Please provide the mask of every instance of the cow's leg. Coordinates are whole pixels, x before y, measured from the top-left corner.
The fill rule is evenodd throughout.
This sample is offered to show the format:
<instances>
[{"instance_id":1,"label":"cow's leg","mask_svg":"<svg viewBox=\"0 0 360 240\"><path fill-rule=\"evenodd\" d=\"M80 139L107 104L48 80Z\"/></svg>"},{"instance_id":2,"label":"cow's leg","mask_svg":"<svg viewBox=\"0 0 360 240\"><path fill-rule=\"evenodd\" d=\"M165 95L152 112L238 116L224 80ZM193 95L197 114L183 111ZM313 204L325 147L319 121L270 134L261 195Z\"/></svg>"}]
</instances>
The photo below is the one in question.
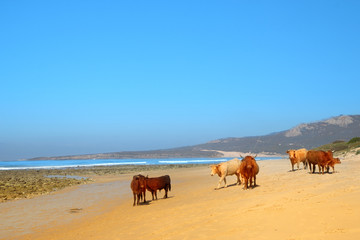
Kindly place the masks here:
<instances>
[{"instance_id":1,"label":"cow's leg","mask_svg":"<svg viewBox=\"0 0 360 240\"><path fill-rule=\"evenodd\" d=\"M300 165L298 161L297 163L297 168L299 171L299 165Z\"/></svg>"},{"instance_id":2,"label":"cow's leg","mask_svg":"<svg viewBox=\"0 0 360 240\"><path fill-rule=\"evenodd\" d=\"M158 200L157 195L157 190L155 190L155 194L156 200Z\"/></svg>"},{"instance_id":3,"label":"cow's leg","mask_svg":"<svg viewBox=\"0 0 360 240\"><path fill-rule=\"evenodd\" d=\"M256 174L254 177L254 187L256 187Z\"/></svg>"},{"instance_id":4,"label":"cow's leg","mask_svg":"<svg viewBox=\"0 0 360 240\"><path fill-rule=\"evenodd\" d=\"M165 189L165 193L164 198L165 198L169 197L167 196L168 188L166 185Z\"/></svg>"},{"instance_id":5,"label":"cow's leg","mask_svg":"<svg viewBox=\"0 0 360 240\"><path fill-rule=\"evenodd\" d=\"M236 175L237 177L237 184L240 185L241 185L240 174L237 173Z\"/></svg>"},{"instance_id":6,"label":"cow's leg","mask_svg":"<svg viewBox=\"0 0 360 240\"><path fill-rule=\"evenodd\" d=\"M143 191L144 203L146 203L146 191L147 190Z\"/></svg>"},{"instance_id":7,"label":"cow's leg","mask_svg":"<svg viewBox=\"0 0 360 240\"><path fill-rule=\"evenodd\" d=\"M248 186L248 178L245 178L244 190L245 189L246 190Z\"/></svg>"},{"instance_id":8,"label":"cow's leg","mask_svg":"<svg viewBox=\"0 0 360 240\"><path fill-rule=\"evenodd\" d=\"M225 178L223 175L222 178L221 176L218 184L217 189L219 189L222 182Z\"/></svg>"},{"instance_id":9,"label":"cow's leg","mask_svg":"<svg viewBox=\"0 0 360 240\"><path fill-rule=\"evenodd\" d=\"M250 177L249 181L250 180L249 186L250 185L249 187L252 187L252 181L253 183L252 179L254 178Z\"/></svg>"},{"instance_id":10,"label":"cow's leg","mask_svg":"<svg viewBox=\"0 0 360 240\"><path fill-rule=\"evenodd\" d=\"M139 205L140 199L140 194L137 194L137 205Z\"/></svg>"},{"instance_id":11,"label":"cow's leg","mask_svg":"<svg viewBox=\"0 0 360 240\"><path fill-rule=\"evenodd\" d=\"M133 206L135 206L136 199L136 195L137 194L133 193L134 201L133 202Z\"/></svg>"},{"instance_id":12,"label":"cow's leg","mask_svg":"<svg viewBox=\"0 0 360 240\"><path fill-rule=\"evenodd\" d=\"M292 171L294 171L294 164L292 163L291 162L292 166Z\"/></svg>"},{"instance_id":13,"label":"cow's leg","mask_svg":"<svg viewBox=\"0 0 360 240\"><path fill-rule=\"evenodd\" d=\"M227 187L226 178L225 176L224 178L224 182L225 186L224 185L225 189Z\"/></svg>"},{"instance_id":14,"label":"cow's leg","mask_svg":"<svg viewBox=\"0 0 360 240\"><path fill-rule=\"evenodd\" d=\"M152 195L152 200L154 200L154 191L152 189L151 193Z\"/></svg>"}]
</instances>

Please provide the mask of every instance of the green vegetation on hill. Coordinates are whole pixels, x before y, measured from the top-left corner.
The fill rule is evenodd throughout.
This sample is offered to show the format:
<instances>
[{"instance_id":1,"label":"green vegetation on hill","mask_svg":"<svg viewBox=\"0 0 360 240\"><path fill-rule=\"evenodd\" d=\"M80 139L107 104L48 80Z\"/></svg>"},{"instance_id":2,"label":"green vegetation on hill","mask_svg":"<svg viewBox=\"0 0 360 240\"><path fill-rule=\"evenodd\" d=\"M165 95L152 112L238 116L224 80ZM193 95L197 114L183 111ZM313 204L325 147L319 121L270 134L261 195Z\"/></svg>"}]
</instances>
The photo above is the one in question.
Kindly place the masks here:
<instances>
[{"instance_id":1,"label":"green vegetation on hill","mask_svg":"<svg viewBox=\"0 0 360 240\"><path fill-rule=\"evenodd\" d=\"M343 152L348 152L354 149L359 148L360 148L360 137L354 137L347 142L343 141L335 141L329 144L326 144L316 148L313 150L321 150L325 151L332 150L336 152L342 153ZM360 154L360 150L359 149L356 153L356 154Z\"/></svg>"}]
</instances>

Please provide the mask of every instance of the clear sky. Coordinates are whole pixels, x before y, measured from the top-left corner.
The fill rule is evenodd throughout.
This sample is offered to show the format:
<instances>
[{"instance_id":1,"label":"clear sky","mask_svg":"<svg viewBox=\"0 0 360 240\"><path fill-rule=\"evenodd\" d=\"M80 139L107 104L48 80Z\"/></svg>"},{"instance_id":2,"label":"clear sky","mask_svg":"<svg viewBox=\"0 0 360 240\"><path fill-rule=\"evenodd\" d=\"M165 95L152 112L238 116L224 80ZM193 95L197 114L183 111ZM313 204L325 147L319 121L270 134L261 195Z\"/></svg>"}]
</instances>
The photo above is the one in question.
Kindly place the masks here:
<instances>
[{"instance_id":1,"label":"clear sky","mask_svg":"<svg viewBox=\"0 0 360 240\"><path fill-rule=\"evenodd\" d=\"M44 156L140 150L163 149L198 144L221 138L263 135L288 129L301 123L318 121L342 114L360 114L360 1L325 0L321 1L237 1L135 1L89 1L4 1L0 3L0 160L11 160Z\"/></svg>"}]
</instances>

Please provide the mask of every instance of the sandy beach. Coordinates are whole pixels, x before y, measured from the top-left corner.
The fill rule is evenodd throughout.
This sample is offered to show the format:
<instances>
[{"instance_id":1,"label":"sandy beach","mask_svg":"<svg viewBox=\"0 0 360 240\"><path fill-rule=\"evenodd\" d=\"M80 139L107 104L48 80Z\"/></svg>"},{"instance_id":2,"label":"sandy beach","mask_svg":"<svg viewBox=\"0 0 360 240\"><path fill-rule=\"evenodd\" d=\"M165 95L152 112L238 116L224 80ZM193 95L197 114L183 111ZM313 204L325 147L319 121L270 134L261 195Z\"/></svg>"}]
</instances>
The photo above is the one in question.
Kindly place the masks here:
<instances>
[{"instance_id":1,"label":"sandy beach","mask_svg":"<svg viewBox=\"0 0 360 240\"><path fill-rule=\"evenodd\" d=\"M1 203L0 210L2 221L0 228L0 239L59 239L63 240L70 239L112 239L266 239L357 239L360 235L360 178L358 173L360 169L360 155L349 155L345 158L341 158L343 164L335 165L335 174L309 174L307 170L288 171L292 168L288 159L265 161L259 161L260 171L257 179L258 187L244 191L240 185L235 185L236 176L227 177L229 187L214 190L220 177L210 175L210 168L203 166L188 168L153 170L142 172L150 177L170 174L172 182L172 188L168 199L162 199L164 191L159 194L160 199L138 206L132 207L132 195L129 185L133 173L117 175L94 176L94 182L84 185L70 187L50 194L33 198ZM147 200L151 200L151 194L147 191Z\"/></svg>"}]
</instances>

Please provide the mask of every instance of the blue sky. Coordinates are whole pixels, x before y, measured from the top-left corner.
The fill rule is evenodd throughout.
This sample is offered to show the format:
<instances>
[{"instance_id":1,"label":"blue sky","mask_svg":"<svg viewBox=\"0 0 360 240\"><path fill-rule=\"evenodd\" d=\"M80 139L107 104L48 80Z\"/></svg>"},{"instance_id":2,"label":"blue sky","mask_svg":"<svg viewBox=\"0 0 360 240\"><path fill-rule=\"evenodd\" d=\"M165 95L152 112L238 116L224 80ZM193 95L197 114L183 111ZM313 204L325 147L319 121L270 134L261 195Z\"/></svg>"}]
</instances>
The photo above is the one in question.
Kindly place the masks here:
<instances>
[{"instance_id":1,"label":"blue sky","mask_svg":"<svg viewBox=\"0 0 360 240\"><path fill-rule=\"evenodd\" d=\"M304 122L312 122L343 114L359 114L360 62L360 1L355 1L67 1L0 1L0 79L1 83L0 106L0 160L11 160L44 156L172 148L202 143L219 138L263 135L288 129Z\"/></svg>"}]
</instances>

